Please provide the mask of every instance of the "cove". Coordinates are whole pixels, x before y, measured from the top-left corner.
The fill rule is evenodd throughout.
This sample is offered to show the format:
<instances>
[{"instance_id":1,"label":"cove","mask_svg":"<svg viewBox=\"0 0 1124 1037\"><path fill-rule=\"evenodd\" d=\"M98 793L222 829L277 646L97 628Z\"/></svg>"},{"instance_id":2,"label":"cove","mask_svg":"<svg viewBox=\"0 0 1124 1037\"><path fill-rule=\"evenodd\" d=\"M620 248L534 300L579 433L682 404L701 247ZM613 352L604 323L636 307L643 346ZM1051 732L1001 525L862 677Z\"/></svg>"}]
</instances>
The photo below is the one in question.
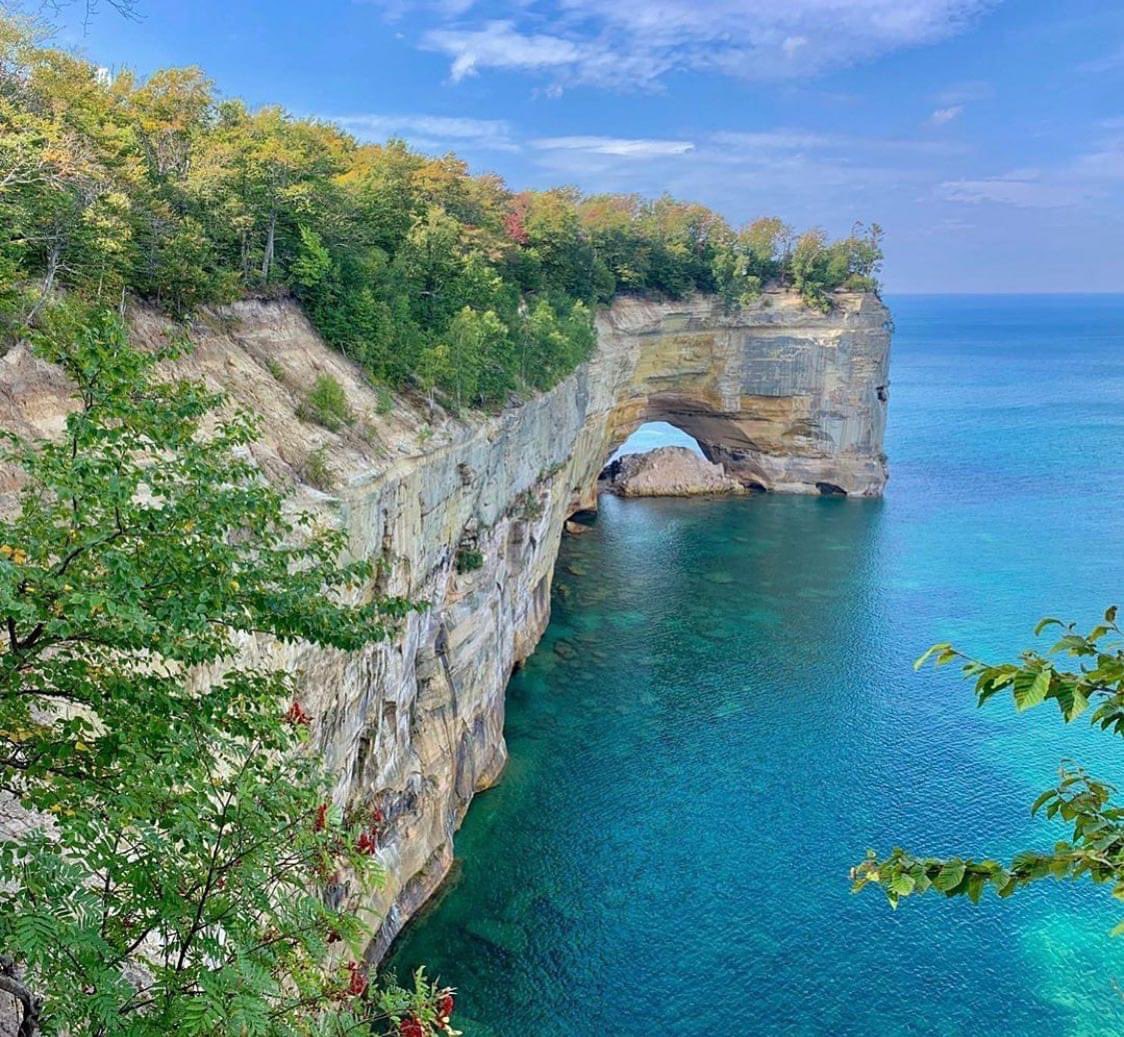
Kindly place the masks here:
<instances>
[{"instance_id":1,"label":"cove","mask_svg":"<svg viewBox=\"0 0 1124 1037\"><path fill-rule=\"evenodd\" d=\"M1124 975L1124 945L1106 935L1122 913L1103 889L1049 886L977 906L926 898L891 912L878 894L850 895L846 871L869 847L1000 854L1051 842L1062 831L1029 818L1028 806L1068 754L1110 779L1123 777L1109 739L1081 725L1066 730L1045 710L1016 718L1005 701L979 711L953 671L912 673L911 662L932 640L951 640L993 657L1029 645L1035 620L1049 612L1089 623L1120 594L1124 557L1124 298L891 298L897 324L887 446L893 475L883 501L767 496L732 501L603 501L594 531L564 543L555 578L551 622L541 644L507 690L509 762L503 783L475 801L457 838L458 869L436 902L407 930L390 963L400 974L419 962L459 988L466 1037L620 1034L1110 1034L1124 1028L1124 1007L1112 983Z\"/></svg>"}]
</instances>

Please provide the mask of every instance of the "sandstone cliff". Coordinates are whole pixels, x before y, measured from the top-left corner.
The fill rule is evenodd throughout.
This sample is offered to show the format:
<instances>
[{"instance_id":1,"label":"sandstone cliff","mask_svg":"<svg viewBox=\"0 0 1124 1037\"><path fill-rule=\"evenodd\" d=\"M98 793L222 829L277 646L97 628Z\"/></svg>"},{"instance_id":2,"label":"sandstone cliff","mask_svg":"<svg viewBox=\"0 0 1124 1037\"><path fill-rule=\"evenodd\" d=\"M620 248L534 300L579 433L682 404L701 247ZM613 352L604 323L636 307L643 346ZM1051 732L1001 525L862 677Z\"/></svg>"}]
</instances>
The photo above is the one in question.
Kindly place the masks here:
<instances>
[{"instance_id":1,"label":"sandstone cliff","mask_svg":"<svg viewBox=\"0 0 1124 1037\"><path fill-rule=\"evenodd\" d=\"M321 508L347 529L354 553L387 561L384 589L430 605L409 619L397 641L349 654L257 643L246 647L260 658L301 672L314 728L335 776L337 801L382 810L388 824L380 852L388 879L379 898L362 906L383 921L369 954L376 958L444 876L453 858L453 836L475 792L496 781L505 764L504 693L511 670L533 650L548 620L552 570L564 522L574 511L595 506L597 475L613 449L645 420L667 420L687 431L742 484L772 490L877 495L887 478L882 448L891 329L887 310L871 295L839 295L830 316L810 311L789 293L767 293L752 307L727 316L711 298L665 304L623 299L598 318L599 344L595 358L547 394L496 415L453 418L400 398L389 413L355 366L325 346L292 303L243 302L197 321L190 332L197 349L177 369L210 382L262 417L264 434L252 454L269 477L292 485L295 506ZM60 430L67 388L56 374L19 347L0 360L0 426L24 433ZM318 373L338 378L359 420L338 434L300 420L296 411ZM135 332L143 339L158 340L167 329L157 315L134 313ZM307 484L314 455L335 483L328 493ZM460 574L455 559L461 549L481 552L483 566Z\"/></svg>"}]
</instances>

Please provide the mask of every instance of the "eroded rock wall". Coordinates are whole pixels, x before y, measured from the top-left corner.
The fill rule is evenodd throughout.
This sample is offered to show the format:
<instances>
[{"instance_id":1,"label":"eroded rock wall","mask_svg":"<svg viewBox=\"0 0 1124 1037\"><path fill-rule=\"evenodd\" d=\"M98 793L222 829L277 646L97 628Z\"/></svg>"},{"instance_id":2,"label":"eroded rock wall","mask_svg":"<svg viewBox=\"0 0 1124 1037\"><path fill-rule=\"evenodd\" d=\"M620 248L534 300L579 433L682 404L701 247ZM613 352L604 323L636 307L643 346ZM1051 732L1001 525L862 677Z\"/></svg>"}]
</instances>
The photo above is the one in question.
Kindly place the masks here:
<instances>
[{"instance_id":1,"label":"eroded rock wall","mask_svg":"<svg viewBox=\"0 0 1124 1037\"><path fill-rule=\"evenodd\" d=\"M380 926L369 953L375 959L446 874L452 859L454 834L474 794L496 781L505 766L504 693L512 668L532 652L548 620L552 571L565 520L577 509L595 505L597 475L611 451L645 420L669 420L698 438L708 456L744 483L781 491L878 494L887 476L882 453L890 332L889 314L873 295L840 295L830 316L810 311L788 293L768 293L753 307L728 315L709 297L665 304L622 299L598 318L599 344L595 357L552 391L495 416L451 417L419 400L397 398L390 409L355 366L323 345L294 304L247 302L205 316L191 328L196 351L176 368L220 388L263 419L263 437L252 453L267 476L292 487L294 507L317 508L347 528L353 553L386 562L379 589L427 604L407 620L395 641L350 654L259 641L246 646L256 659L299 671L317 736L336 780L335 799L355 809L379 808L387 821L379 852L387 877L381 892L361 905ZM66 408L60 377L19 347L0 360L0 425L21 432L58 432ZM297 418L297 408L322 372L340 380L358 420L339 435ZM324 493L307 484L308 458L319 451L336 482ZM156 341L168 330L157 315L139 310L132 321L139 338ZM458 572L457 552L480 552L481 566Z\"/></svg>"}]
</instances>

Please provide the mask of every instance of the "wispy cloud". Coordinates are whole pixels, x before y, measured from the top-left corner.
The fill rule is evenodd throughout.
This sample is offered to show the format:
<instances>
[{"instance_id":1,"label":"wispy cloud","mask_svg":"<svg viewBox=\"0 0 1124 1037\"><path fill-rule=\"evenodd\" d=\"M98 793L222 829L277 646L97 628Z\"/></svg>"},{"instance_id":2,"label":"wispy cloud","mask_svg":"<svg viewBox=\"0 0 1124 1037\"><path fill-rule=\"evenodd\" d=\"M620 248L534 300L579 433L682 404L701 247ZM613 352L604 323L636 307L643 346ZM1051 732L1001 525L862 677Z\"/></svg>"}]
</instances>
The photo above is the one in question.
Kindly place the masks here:
<instances>
[{"instance_id":1,"label":"wispy cloud","mask_svg":"<svg viewBox=\"0 0 1124 1037\"><path fill-rule=\"evenodd\" d=\"M948 201L973 204L995 203L1023 208L1057 208L1075 205L1083 199L1084 193L1071 184L1043 178L1042 173L1036 170L1027 170L976 179L945 180L938 187L938 195Z\"/></svg>"},{"instance_id":2,"label":"wispy cloud","mask_svg":"<svg viewBox=\"0 0 1124 1037\"><path fill-rule=\"evenodd\" d=\"M579 43L557 36L543 33L525 34L518 31L512 21L496 20L476 29L438 29L427 32L421 41L424 48L445 53L452 58L450 74L454 83L475 74L482 68L513 69L536 71L576 66L588 58Z\"/></svg>"},{"instance_id":3,"label":"wispy cloud","mask_svg":"<svg viewBox=\"0 0 1124 1037\"><path fill-rule=\"evenodd\" d=\"M542 138L532 141L533 146L540 150L582 152L591 154L638 159L647 159L683 155L695 149L695 144L689 141L658 139L633 139L596 136L563 136L565 137Z\"/></svg>"},{"instance_id":4,"label":"wispy cloud","mask_svg":"<svg viewBox=\"0 0 1124 1037\"><path fill-rule=\"evenodd\" d=\"M797 153L834 152L846 161L848 155L884 155L891 154L927 156L962 154L965 146L956 142L909 137L882 137L858 134L814 132L787 128L766 131L726 131L713 134L709 139L716 147L724 149L735 158L757 155L763 157L773 156L779 153Z\"/></svg>"},{"instance_id":5,"label":"wispy cloud","mask_svg":"<svg viewBox=\"0 0 1124 1037\"><path fill-rule=\"evenodd\" d=\"M585 83L625 88L653 88L669 73L684 70L709 71L745 79L781 79L812 76L899 50L932 43L954 35L1000 0L753 0L613 0L556 0L550 5L516 3L503 19L472 19L476 5L469 0L371 0L392 15L411 10L430 22L420 38L421 47L447 55L453 82L489 69L522 71L549 78L556 84Z\"/></svg>"},{"instance_id":6,"label":"wispy cloud","mask_svg":"<svg viewBox=\"0 0 1124 1037\"><path fill-rule=\"evenodd\" d=\"M935 94L933 98L939 106L950 106L963 105L970 102L986 100L994 96L995 90L992 84L985 80L974 79L954 83Z\"/></svg>"},{"instance_id":7,"label":"wispy cloud","mask_svg":"<svg viewBox=\"0 0 1124 1037\"><path fill-rule=\"evenodd\" d=\"M964 112L964 105L953 105L947 107L935 109L928 118L928 123L933 126L943 126L955 120Z\"/></svg>"},{"instance_id":8,"label":"wispy cloud","mask_svg":"<svg viewBox=\"0 0 1124 1037\"><path fill-rule=\"evenodd\" d=\"M1124 193L1124 122L1106 118L1099 123L1100 133L1087 149L1048 167L1021 169L985 177L944 180L937 188L937 195L946 200L971 204L992 203L1023 208L1066 208Z\"/></svg>"},{"instance_id":9,"label":"wispy cloud","mask_svg":"<svg viewBox=\"0 0 1124 1037\"><path fill-rule=\"evenodd\" d=\"M1124 67L1124 45L1120 45L1115 50L1094 59L1084 62L1077 67L1080 72L1092 74L1097 74Z\"/></svg>"},{"instance_id":10,"label":"wispy cloud","mask_svg":"<svg viewBox=\"0 0 1124 1037\"><path fill-rule=\"evenodd\" d=\"M518 147L508 121L416 114L385 114L364 113L326 117L362 140L382 141L392 137L400 137L421 150L438 151L453 147L472 147L494 151L517 151Z\"/></svg>"},{"instance_id":11,"label":"wispy cloud","mask_svg":"<svg viewBox=\"0 0 1124 1037\"><path fill-rule=\"evenodd\" d=\"M963 154L963 146L953 142L826 132L795 127L704 133L690 140L669 139L635 140L595 135L532 140L529 151L547 181L567 180L591 191L622 191L654 195L666 192L711 204L738 220L767 213L782 213L795 222L818 223L827 208L837 229L845 229L853 218L873 218L883 213L888 197L928 197L938 176L933 167Z\"/></svg>"}]
</instances>

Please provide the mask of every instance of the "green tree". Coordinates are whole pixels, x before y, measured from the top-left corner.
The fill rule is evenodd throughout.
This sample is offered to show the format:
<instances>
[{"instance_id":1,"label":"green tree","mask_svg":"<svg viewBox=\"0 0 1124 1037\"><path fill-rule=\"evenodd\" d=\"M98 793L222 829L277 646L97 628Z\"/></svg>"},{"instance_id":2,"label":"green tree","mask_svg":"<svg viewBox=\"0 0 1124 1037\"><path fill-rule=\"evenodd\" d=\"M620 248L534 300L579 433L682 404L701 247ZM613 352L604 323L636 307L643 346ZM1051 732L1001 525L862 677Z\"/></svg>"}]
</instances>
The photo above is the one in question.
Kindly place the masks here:
<instances>
[{"instance_id":1,"label":"green tree","mask_svg":"<svg viewBox=\"0 0 1124 1037\"><path fill-rule=\"evenodd\" d=\"M440 388L447 388L455 384L456 372L451 361L449 346L439 342L423 348L417 367L417 376L419 385L426 394L432 406L435 401L435 391Z\"/></svg>"},{"instance_id":2,"label":"green tree","mask_svg":"<svg viewBox=\"0 0 1124 1037\"><path fill-rule=\"evenodd\" d=\"M315 727L289 671L238 662L245 634L352 650L388 635L409 605L373 595L369 562L339 563L345 539L306 515L289 517L282 498L244 457L258 424L243 412L216 411L223 399L195 383L157 381L153 366L176 351L148 355L130 347L119 319L103 312L88 317L68 307L50 312L39 355L61 366L74 385L75 404L60 440L25 442L10 437L4 461L21 472L20 512L0 522L0 785L25 813L22 837L0 843L0 986L25 998L25 1030L93 1034L316 1034L341 1031L367 1012L361 950L366 930L346 908L346 895L377 879L378 816L347 816L333 803L321 763L308 738ZM432 1015L439 991L425 984L409 1004Z\"/></svg>"},{"instance_id":3,"label":"green tree","mask_svg":"<svg viewBox=\"0 0 1124 1037\"><path fill-rule=\"evenodd\" d=\"M882 888L892 907L902 898L936 891L948 897L965 896L976 903L989 887L1000 897L1007 897L1030 884L1049 878L1110 885L1115 898L1124 898L1124 808L1114 801L1114 788L1075 765L1062 764L1058 784L1039 795L1030 810L1072 825L1071 836L1047 850L1022 852L1009 860L917 856L898 847L882 859L874 850L851 872L856 892L872 884ZM1056 703L1063 721L1069 723L1091 710L1090 723L1107 733L1124 738L1124 654L1115 606L1107 610L1102 621L1085 635L1053 618L1040 622L1036 635L1051 627L1061 628L1061 636L1045 655L1032 649L1022 653L1017 661L991 664L972 659L947 643L932 646L916 663L917 669L930 659L938 666L960 660L964 675L972 680L979 705L1004 692L1010 692L1016 711L1023 712L1050 701ZM1078 669L1061 669L1059 659L1076 659ZM1124 932L1124 922L1113 933Z\"/></svg>"},{"instance_id":4,"label":"green tree","mask_svg":"<svg viewBox=\"0 0 1124 1037\"><path fill-rule=\"evenodd\" d=\"M479 312L466 305L451 323L445 337L448 348L448 383L444 387L450 393L458 408L475 403L494 401L500 397L493 367L499 364L508 330L492 310Z\"/></svg>"},{"instance_id":5,"label":"green tree","mask_svg":"<svg viewBox=\"0 0 1124 1037\"><path fill-rule=\"evenodd\" d=\"M236 99L217 102L211 82L195 68L159 70L142 81L127 73L108 83L87 61L40 45L13 20L0 18L0 329L8 342L22 334L59 289L117 306L132 292L181 318L207 304L228 302L242 294L293 292L325 339L379 380L398 386L432 382L437 345L456 351L449 333L464 308L495 315L504 330L490 339L486 358L474 349L460 352L478 369L440 378L441 384L474 383L469 405L491 405L518 391L551 386L585 356L583 321L570 319L575 303L602 304L623 292L676 297L695 291L718 291L730 306L749 301L769 283L793 287L812 306L829 309L835 289L874 290L881 254L878 228L831 242L816 231L791 248L787 228L777 219L762 219L735 234L719 215L700 205L622 193L583 197L572 187L512 194L496 175L473 176L455 154L427 158L398 141L362 145L337 127L268 107L253 111ZM544 301L558 325L532 316ZM526 361L533 356L546 362L530 371Z\"/></svg>"}]
</instances>

